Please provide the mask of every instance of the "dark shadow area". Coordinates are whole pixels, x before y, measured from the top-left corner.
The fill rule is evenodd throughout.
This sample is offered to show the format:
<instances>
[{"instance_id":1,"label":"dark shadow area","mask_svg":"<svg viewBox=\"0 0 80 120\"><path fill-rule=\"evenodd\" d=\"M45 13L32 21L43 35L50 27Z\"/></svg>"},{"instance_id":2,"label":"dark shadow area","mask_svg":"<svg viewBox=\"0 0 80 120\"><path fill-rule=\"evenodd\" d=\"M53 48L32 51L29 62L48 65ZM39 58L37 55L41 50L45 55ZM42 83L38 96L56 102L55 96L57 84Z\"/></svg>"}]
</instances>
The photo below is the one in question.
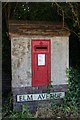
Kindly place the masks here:
<instances>
[{"instance_id":1,"label":"dark shadow area","mask_svg":"<svg viewBox=\"0 0 80 120\"><path fill-rule=\"evenodd\" d=\"M78 36L77 36L73 33L71 33L69 40L69 61L70 67L76 68L80 70L80 40Z\"/></svg>"},{"instance_id":2,"label":"dark shadow area","mask_svg":"<svg viewBox=\"0 0 80 120\"><path fill-rule=\"evenodd\" d=\"M9 39L8 34L8 30L6 22L5 15L4 11L3 10L2 17L2 102L3 102L5 98L6 100L7 95L11 92L11 78L12 80L11 75L11 41Z\"/></svg>"}]
</instances>

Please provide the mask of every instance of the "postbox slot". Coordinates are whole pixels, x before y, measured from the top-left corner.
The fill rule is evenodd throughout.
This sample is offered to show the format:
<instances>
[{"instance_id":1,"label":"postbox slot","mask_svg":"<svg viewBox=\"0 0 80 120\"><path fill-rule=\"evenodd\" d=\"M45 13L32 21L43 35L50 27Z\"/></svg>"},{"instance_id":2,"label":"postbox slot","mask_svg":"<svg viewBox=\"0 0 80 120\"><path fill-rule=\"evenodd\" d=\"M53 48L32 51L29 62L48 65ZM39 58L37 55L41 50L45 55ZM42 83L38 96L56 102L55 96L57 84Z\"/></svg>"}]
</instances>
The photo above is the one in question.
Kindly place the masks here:
<instances>
[{"instance_id":1,"label":"postbox slot","mask_svg":"<svg viewBox=\"0 0 80 120\"><path fill-rule=\"evenodd\" d=\"M39 50L46 50L47 48L47 46L36 46L35 49L37 50L41 49Z\"/></svg>"}]
</instances>

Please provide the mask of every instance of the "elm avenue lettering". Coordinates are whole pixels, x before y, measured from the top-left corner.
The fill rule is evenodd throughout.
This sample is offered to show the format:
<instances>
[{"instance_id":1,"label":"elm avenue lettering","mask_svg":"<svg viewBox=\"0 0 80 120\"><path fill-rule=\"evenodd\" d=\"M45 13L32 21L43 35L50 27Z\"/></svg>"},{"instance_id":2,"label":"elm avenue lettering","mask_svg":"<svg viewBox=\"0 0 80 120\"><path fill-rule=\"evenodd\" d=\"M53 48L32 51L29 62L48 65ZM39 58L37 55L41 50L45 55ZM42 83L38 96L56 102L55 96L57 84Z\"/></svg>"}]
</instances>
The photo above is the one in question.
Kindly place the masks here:
<instances>
[{"instance_id":1,"label":"elm avenue lettering","mask_svg":"<svg viewBox=\"0 0 80 120\"><path fill-rule=\"evenodd\" d=\"M19 95L19 99L20 103L22 101L33 101L33 96L31 95L26 95L28 96L24 95Z\"/></svg>"},{"instance_id":2,"label":"elm avenue lettering","mask_svg":"<svg viewBox=\"0 0 80 120\"><path fill-rule=\"evenodd\" d=\"M38 98L36 99L39 100L48 100L49 99L49 95L47 94L39 94Z\"/></svg>"},{"instance_id":3,"label":"elm avenue lettering","mask_svg":"<svg viewBox=\"0 0 80 120\"><path fill-rule=\"evenodd\" d=\"M48 93L38 94L33 94L21 95L17 95L17 102L21 102L30 101L43 100L49 100L54 97L53 96L56 98L57 97L61 97L61 98L65 96L64 93L63 91L63 93L59 92L60 93L54 93L46 94Z\"/></svg>"}]
</instances>

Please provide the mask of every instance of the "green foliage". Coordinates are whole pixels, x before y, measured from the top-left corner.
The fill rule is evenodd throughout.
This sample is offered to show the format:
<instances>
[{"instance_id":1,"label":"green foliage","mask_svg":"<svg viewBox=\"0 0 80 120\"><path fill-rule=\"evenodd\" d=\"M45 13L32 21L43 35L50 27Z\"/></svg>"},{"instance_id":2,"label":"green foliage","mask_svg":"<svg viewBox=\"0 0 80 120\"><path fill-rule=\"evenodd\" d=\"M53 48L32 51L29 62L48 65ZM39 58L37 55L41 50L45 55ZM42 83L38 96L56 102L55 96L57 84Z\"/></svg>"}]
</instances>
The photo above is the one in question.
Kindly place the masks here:
<instances>
[{"instance_id":1,"label":"green foliage","mask_svg":"<svg viewBox=\"0 0 80 120\"><path fill-rule=\"evenodd\" d=\"M23 104L22 116L22 118L32 118L33 117L29 110L28 106L25 104L24 106Z\"/></svg>"},{"instance_id":2,"label":"green foliage","mask_svg":"<svg viewBox=\"0 0 80 120\"><path fill-rule=\"evenodd\" d=\"M15 120L16 117L18 119L21 120L24 118L24 119L29 118L33 118L32 114L30 113L27 105L23 105L22 110L21 112L13 111L11 112L10 116L7 117L10 118L14 120Z\"/></svg>"},{"instance_id":3,"label":"green foliage","mask_svg":"<svg viewBox=\"0 0 80 120\"><path fill-rule=\"evenodd\" d=\"M42 2L44 3L40 2L39 4L39 2L33 3L35 2L31 3L30 2L28 3L22 2L16 5L16 10L15 8L14 13L11 17L10 15L10 19L21 20L31 20L38 21L36 20L41 21L58 21L62 19L62 17L59 17L61 16L57 14L56 7L54 4L53 7L51 1L50 3L44 2L46 3Z\"/></svg>"},{"instance_id":4,"label":"green foliage","mask_svg":"<svg viewBox=\"0 0 80 120\"><path fill-rule=\"evenodd\" d=\"M9 118L13 120L17 119L22 120L24 118L26 120L26 118L30 118L28 119L33 118L34 118L32 114L30 112L27 105L26 104L22 106L22 111L18 112L20 111L15 111L14 109L13 112L10 108L10 105L9 108L7 103L6 106L6 110L5 108L6 111L5 112L6 114L3 114L3 120L5 118ZM4 113L4 111L2 112ZM4 108L4 107L3 106L3 108ZM8 113L9 114L7 114L7 113Z\"/></svg>"},{"instance_id":5,"label":"green foliage","mask_svg":"<svg viewBox=\"0 0 80 120\"><path fill-rule=\"evenodd\" d=\"M51 108L51 105L49 104L42 104L38 106L37 111L35 117L38 118L52 118L53 114L53 112Z\"/></svg>"},{"instance_id":6,"label":"green foliage","mask_svg":"<svg viewBox=\"0 0 80 120\"><path fill-rule=\"evenodd\" d=\"M56 96L54 95L52 96L51 96L50 100L51 104L51 108L54 109L60 106L61 106L61 104L62 98L60 101L60 96ZM50 94L53 88L53 84L52 86L51 83L47 86L47 93Z\"/></svg>"},{"instance_id":7,"label":"green foliage","mask_svg":"<svg viewBox=\"0 0 80 120\"><path fill-rule=\"evenodd\" d=\"M66 117L76 118L80 119L80 73L77 69L71 68L66 70L66 74L68 79L68 89L66 93L66 95L64 99L64 103L61 108L64 113Z\"/></svg>"},{"instance_id":8,"label":"green foliage","mask_svg":"<svg viewBox=\"0 0 80 120\"><path fill-rule=\"evenodd\" d=\"M47 87L47 93L49 94L50 93L53 86L52 87L51 82Z\"/></svg>"},{"instance_id":9,"label":"green foliage","mask_svg":"<svg viewBox=\"0 0 80 120\"><path fill-rule=\"evenodd\" d=\"M38 107L36 114L36 117L39 118L52 118L59 119L57 118L62 119L67 119L67 118L72 120L76 119L74 120L79 119L80 119L80 112L76 107L74 108L75 107L71 108L66 106L65 108L63 105L54 107L53 109L52 106L47 105L49 104L45 105L46 104L43 105Z\"/></svg>"},{"instance_id":10,"label":"green foliage","mask_svg":"<svg viewBox=\"0 0 80 120\"><path fill-rule=\"evenodd\" d=\"M2 116L4 117L9 115L10 113L11 115L12 109L12 97L11 93L9 93L6 98L6 99L2 105Z\"/></svg>"},{"instance_id":11,"label":"green foliage","mask_svg":"<svg viewBox=\"0 0 80 120\"><path fill-rule=\"evenodd\" d=\"M77 69L69 68L71 69L67 69L66 74L67 72L68 84L68 88L65 99L65 102L67 106L72 106L70 107L75 106L73 107L77 106L75 107L80 107L80 74Z\"/></svg>"},{"instance_id":12,"label":"green foliage","mask_svg":"<svg viewBox=\"0 0 80 120\"><path fill-rule=\"evenodd\" d=\"M14 111L16 110L12 109L12 101L13 103L11 92L7 97L5 101L4 102L2 109L2 116L3 120L5 120L5 118L10 118L12 120L18 119L21 120L24 118L24 119L29 118L33 118L33 116L29 110L28 106L27 105L27 104L22 105L22 111L18 112L20 111Z\"/></svg>"},{"instance_id":13,"label":"green foliage","mask_svg":"<svg viewBox=\"0 0 80 120\"><path fill-rule=\"evenodd\" d=\"M80 74L78 70L76 69L71 68L66 70L66 74L68 79L68 83L67 87L68 87L66 94L66 95L63 100L58 97L59 98L55 98L55 97L54 95L51 99L51 106L49 107L44 107L46 108L41 107L41 109L39 106L38 115L36 116L40 116L38 117L43 116L45 118L46 118L48 113L50 118L50 116L54 118L56 117L57 118L71 118L75 119L73 118L78 119L76 118L80 119ZM50 84L48 87L48 90L49 88L48 93L52 92L51 91L52 87Z\"/></svg>"}]
</instances>

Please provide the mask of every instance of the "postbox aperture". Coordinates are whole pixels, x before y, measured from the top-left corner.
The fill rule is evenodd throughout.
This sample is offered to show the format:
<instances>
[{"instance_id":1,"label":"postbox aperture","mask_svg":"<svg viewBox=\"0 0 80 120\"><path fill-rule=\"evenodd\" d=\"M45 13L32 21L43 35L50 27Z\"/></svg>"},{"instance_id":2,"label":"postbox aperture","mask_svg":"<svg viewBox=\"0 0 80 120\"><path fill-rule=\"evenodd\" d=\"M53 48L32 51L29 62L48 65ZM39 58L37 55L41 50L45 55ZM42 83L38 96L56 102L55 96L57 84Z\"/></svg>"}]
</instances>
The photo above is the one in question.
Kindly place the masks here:
<instances>
[{"instance_id":1,"label":"postbox aperture","mask_svg":"<svg viewBox=\"0 0 80 120\"><path fill-rule=\"evenodd\" d=\"M51 74L50 70L51 72L50 67L51 69L50 64L50 56L51 58L50 51L51 53L50 48L50 40L32 40L32 86L41 86L48 85L50 81L50 72Z\"/></svg>"}]
</instances>

